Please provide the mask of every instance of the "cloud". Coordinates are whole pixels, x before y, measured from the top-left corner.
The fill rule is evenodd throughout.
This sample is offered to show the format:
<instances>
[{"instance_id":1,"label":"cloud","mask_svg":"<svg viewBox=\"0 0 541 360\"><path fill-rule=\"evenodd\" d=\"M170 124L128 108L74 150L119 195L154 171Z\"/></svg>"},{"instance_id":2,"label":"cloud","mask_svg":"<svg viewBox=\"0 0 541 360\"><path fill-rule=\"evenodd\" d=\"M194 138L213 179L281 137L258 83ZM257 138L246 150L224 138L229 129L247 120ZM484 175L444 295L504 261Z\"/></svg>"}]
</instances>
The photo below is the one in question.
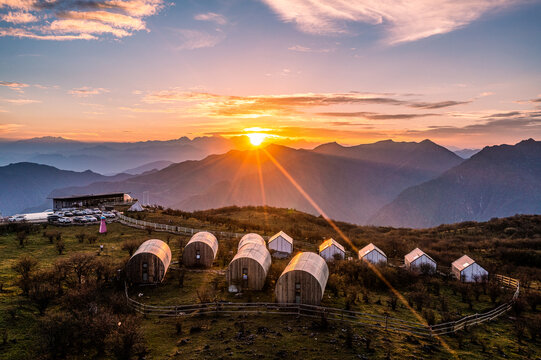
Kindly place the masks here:
<instances>
[{"instance_id":1,"label":"cloud","mask_svg":"<svg viewBox=\"0 0 541 360\"><path fill-rule=\"evenodd\" d=\"M110 92L108 91L110 90L103 88L96 88L88 87L84 86L86 87L77 88L73 89L67 92L70 94L77 97L87 97L101 94Z\"/></svg>"},{"instance_id":2,"label":"cloud","mask_svg":"<svg viewBox=\"0 0 541 360\"><path fill-rule=\"evenodd\" d=\"M22 24L39 21L38 20L38 18L32 14L27 12L22 11L12 12L11 11L6 14L1 14L0 18L2 21L11 23L16 24Z\"/></svg>"},{"instance_id":3,"label":"cloud","mask_svg":"<svg viewBox=\"0 0 541 360\"><path fill-rule=\"evenodd\" d=\"M24 91L21 89L28 87L29 87L29 85L24 83L15 82L5 81L0 81L0 86L8 87L9 88L15 91L22 93Z\"/></svg>"},{"instance_id":4,"label":"cloud","mask_svg":"<svg viewBox=\"0 0 541 360\"><path fill-rule=\"evenodd\" d=\"M299 45L296 45L288 47L288 50L299 52L316 53L327 53L335 51L332 49L325 49L327 48L319 49L315 49Z\"/></svg>"},{"instance_id":5,"label":"cloud","mask_svg":"<svg viewBox=\"0 0 541 360\"><path fill-rule=\"evenodd\" d=\"M294 23L298 29L304 32L314 34L338 34L348 32L347 23L364 23L383 26L386 32L386 43L393 44L414 41L438 34L444 34L465 26L489 12L500 10L515 4L524 2L524 0L351 0L347 1L337 0L262 0L285 22Z\"/></svg>"},{"instance_id":6,"label":"cloud","mask_svg":"<svg viewBox=\"0 0 541 360\"><path fill-rule=\"evenodd\" d=\"M12 132L17 129L21 127L23 126L20 124L10 123L6 123L4 124L0 123L0 133L8 133Z\"/></svg>"},{"instance_id":7,"label":"cloud","mask_svg":"<svg viewBox=\"0 0 541 360\"><path fill-rule=\"evenodd\" d=\"M13 99L4 98L0 98L0 102L5 102L17 105L31 104L34 103L41 103L41 101L40 100L26 99L21 98Z\"/></svg>"},{"instance_id":8,"label":"cloud","mask_svg":"<svg viewBox=\"0 0 541 360\"><path fill-rule=\"evenodd\" d=\"M177 47L178 50L189 50L205 48L213 47L223 40L225 37L224 33L218 32L215 34L211 34L203 31L188 29L175 29L174 32L180 40L180 43Z\"/></svg>"},{"instance_id":9,"label":"cloud","mask_svg":"<svg viewBox=\"0 0 541 360\"><path fill-rule=\"evenodd\" d=\"M143 102L156 104L161 103L167 104L185 102L196 102L196 110L206 116L223 117L255 118L269 116L289 116L303 113L309 108L346 105L388 105L424 109L437 109L470 103L472 101L454 101L450 100L437 102L420 102L409 100L404 100L389 96L390 94L380 94L355 92L341 93L312 93L281 95L265 95L243 96L221 95L199 92L188 92L175 88L144 94ZM370 117L383 119L392 115L379 115L375 113L363 112L323 112L315 115L330 116ZM408 114L396 114L394 119L401 119L436 115L434 114L418 115Z\"/></svg>"},{"instance_id":10,"label":"cloud","mask_svg":"<svg viewBox=\"0 0 541 360\"><path fill-rule=\"evenodd\" d=\"M441 114L430 113L418 114L385 114L370 112L325 112L321 113L316 114L321 116L336 117L345 117L362 118L370 120L398 120L420 118L425 117L436 116L440 116Z\"/></svg>"},{"instance_id":11,"label":"cloud","mask_svg":"<svg viewBox=\"0 0 541 360\"><path fill-rule=\"evenodd\" d=\"M108 34L114 38L121 38L130 36L136 31L147 30L144 18L155 14L164 7L164 0L102 0L80 1L56 0L0 0L0 10L6 9L13 10L2 15L2 20L18 25L14 27L0 27L0 37L8 36L41 40L89 40L98 39Z\"/></svg>"},{"instance_id":12,"label":"cloud","mask_svg":"<svg viewBox=\"0 0 541 360\"><path fill-rule=\"evenodd\" d=\"M207 12L209 13L204 13L195 15L193 19L200 21L208 21L213 22L219 25L223 25L227 24L227 20L223 15L211 12Z\"/></svg>"}]
</instances>

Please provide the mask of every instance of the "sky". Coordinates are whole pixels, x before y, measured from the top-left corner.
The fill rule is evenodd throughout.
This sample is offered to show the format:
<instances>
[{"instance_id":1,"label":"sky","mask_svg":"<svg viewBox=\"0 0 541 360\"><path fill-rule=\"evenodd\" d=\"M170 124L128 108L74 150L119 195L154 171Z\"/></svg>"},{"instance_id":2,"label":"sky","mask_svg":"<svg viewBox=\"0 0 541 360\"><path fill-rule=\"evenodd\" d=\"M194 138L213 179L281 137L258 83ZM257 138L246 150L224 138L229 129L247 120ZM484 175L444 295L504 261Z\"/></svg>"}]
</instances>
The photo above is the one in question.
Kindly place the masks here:
<instances>
[{"instance_id":1,"label":"sky","mask_svg":"<svg viewBox=\"0 0 541 360\"><path fill-rule=\"evenodd\" d=\"M54 136L87 141L134 141L217 135L229 137L254 132L267 133L273 141L302 148L333 141L348 145L372 142L389 138L398 141L419 141L428 138L442 145L468 149L541 137L541 1L521 0L200 0L171 1L155 0L0 0L0 139Z\"/></svg>"}]
</instances>

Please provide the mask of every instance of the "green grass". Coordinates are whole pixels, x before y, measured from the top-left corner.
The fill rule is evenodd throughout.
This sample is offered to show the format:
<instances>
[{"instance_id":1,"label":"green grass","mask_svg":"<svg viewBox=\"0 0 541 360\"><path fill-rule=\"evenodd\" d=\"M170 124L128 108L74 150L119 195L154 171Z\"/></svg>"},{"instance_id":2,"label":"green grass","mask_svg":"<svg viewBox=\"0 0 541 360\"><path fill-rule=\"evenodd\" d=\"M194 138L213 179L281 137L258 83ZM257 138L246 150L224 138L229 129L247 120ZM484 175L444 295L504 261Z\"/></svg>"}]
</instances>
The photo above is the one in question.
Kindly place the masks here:
<instances>
[{"instance_id":1,"label":"green grass","mask_svg":"<svg viewBox=\"0 0 541 360\"><path fill-rule=\"evenodd\" d=\"M148 359L233 359L250 358L273 359L292 357L304 359L355 358L381 359L388 355L393 359L403 358L408 359L421 358L448 359L453 357L437 339L421 339L401 334L388 333L373 328L353 326L353 348L346 347L346 324L330 322L330 329L323 330L318 327L319 320L275 315L235 315L203 316L177 319L156 317L142 318L142 327L150 353ZM0 293L0 329L7 329L9 337L7 345L0 345L0 359L25 359L34 357L39 351L38 323L39 315L34 306L20 294L12 266L21 255L26 254L38 258L40 267L50 266L58 259L76 252L98 253L100 243L106 248L101 255L117 259L119 266L128 258L128 253L120 248L123 242L132 238L141 242L154 237L169 242L174 260L178 259L180 244L187 241L188 237L156 232L149 234L145 231L114 223L108 226L108 235L99 236L95 244L79 243L75 236L81 232L97 235L98 226L49 227L44 231L60 231L66 246L65 253L59 256L55 247L42 235L43 230L28 236L25 246L21 248L15 234L0 235L0 280L4 285L4 291ZM263 291L246 293L236 296L227 292L221 264L227 262L219 259L211 270L204 272L186 271L182 289L178 284L179 273L174 266L169 270L164 283L155 287L132 288L131 296L139 301L154 305L172 305L199 302L198 292L207 292L216 299L242 302L251 301L274 302L274 279L286 265L288 260L273 261L274 271ZM510 318L507 314L495 321L470 329L467 333L442 337L449 347L461 358L483 359L495 358L527 359L541 356L540 339L536 342L526 339L522 345L518 344ZM394 312L387 306L389 291L370 291L369 304L364 303L360 294L352 305L352 310L376 314L388 313L395 318L417 321L405 304L400 304ZM441 293L448 301L449 307L457 318L472 313L485 311L494 307L486 295L481 295L479 302L475 302L473 311L460 299L460 295L453 295L450 287L442 286ZM327 290L322 303L323 306L345 308L345 294L340 291L337 297ZM236 240L220 239L220 246L235 250ZM176 334L176 322L181 322L182 334ZM400 291L407 297L411 289L405 286ZM370 350L366 349L366 339L371 339ZM247 218L243 210L237 219ZM245 331L242 337L239 333L243 326ZM227 253L221 253L221 257L232 256ZM190 328L202 330L190 333ZM441 319L436 311L437 323ZM527 313L527 318L535 314Z\"/></svg>"}]
</instances>

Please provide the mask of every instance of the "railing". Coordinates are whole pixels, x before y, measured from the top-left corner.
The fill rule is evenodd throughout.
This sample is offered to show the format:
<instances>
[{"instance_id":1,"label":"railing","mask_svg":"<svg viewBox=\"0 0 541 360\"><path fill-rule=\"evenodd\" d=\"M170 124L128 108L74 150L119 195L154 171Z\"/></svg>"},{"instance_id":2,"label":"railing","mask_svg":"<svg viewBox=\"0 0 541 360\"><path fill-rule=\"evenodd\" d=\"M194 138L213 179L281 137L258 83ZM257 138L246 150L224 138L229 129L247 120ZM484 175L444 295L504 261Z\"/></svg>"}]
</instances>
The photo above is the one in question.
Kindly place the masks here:
<instances>
[{"instance_id":1,"label":"railing","mask_svg":"<svg viewBox=\"0 0 541 360\"><path fill-rule=\"evenodd\" d=\"M124 288L128 306L140 314L170 317L191 316L210 314L225 314L238 313L294 315L312 318L325 318L329 320L348 322L360 325L374 327L384 330L429 337L453 333L471 326L483 323L494 319L509 311L519 295L520 285L518 280L500 275L494 277L504 286L516 288L511 300L485 313L470 315L455 321L434 325L429 325L425 323L408 321L392 317L359 312L341 309L303 304L290 304L264 303L258 302L250 303L221 302L165 306L143 304L129 297L127 284Z\"/></svg>"},{"instance_id":2,"label":"railing","mask_svg":"<svg viewBox=\"0 0 541 360\"><path fill-rule=\"evenodd\" d=\"M177 234L181 234L192 235L198 232L205 231L209 230L191 228L179 226L163 224L156 223L139 220L128 217L118 213L118 217L121 223L131 226L134 226L139 228L146 229L150 228L157 231L164 231L173 233ZM240 233L229 232L221 231L212 231L214 235L223 237L236 238L240 238L246 234ZM261 236L267 240L269 238L266 236Z\"/></svg>"}]
</instances>

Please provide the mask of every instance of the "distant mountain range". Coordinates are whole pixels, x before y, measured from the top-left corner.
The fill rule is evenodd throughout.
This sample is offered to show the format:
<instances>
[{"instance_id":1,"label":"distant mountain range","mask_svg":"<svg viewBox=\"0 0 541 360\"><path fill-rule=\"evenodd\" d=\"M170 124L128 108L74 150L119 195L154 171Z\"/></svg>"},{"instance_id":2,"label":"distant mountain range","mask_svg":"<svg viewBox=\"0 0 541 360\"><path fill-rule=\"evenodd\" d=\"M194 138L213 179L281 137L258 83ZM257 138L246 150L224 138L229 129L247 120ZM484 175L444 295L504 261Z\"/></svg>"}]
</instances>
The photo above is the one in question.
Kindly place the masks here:
<instances>
[{"instance_id":1,"label":"distant mountain range","mask_svg":"<svg viewBox=\"0 0 541 360\"><path fill-rule=\"evenodd\" d=\"M17 163L6 166L0 167L0 212L4 215L11 215L16 213L34 211L40 211L52 207L52 202L46 199L53 189L77 185L86 185L98 181L117 181L124 180L132 176L128 174L121 174L114 176L104 176L90 171L78 172L62 170L50 166L31 163Z\"/></svg>"},{"instance_id":2,"label":"distant mountain range","mask_svg":"<svg viewBox=\"0 0 541 360\"><path fill-rule=\"evenodd\" d=\"M275 144L259 150L232 150L220 155L211 155L201 160L191 160L171 164L167 161L152 162L126 171L138 175L122 174L112 177L104 176L90 171L80 172L65 171L48 166L24 163L0 167L0 210L6 215L28 209L42 210L51 206L46 197L108 192L129 192L133 197L149 199L150 203L187 210L196 210L235 205L268 205L277 207L294 208L314 214L318 213L306 194L328 215L334 219L364 224L419 228L470 220L480 221L517 214L541 214L541 143L530 139L517 144L486 147L466 160L445 148L427 140L418 143L386 141L363 145L347 147L334 143L324 144L312 150L297 150ZM59 141L61 145L69 146L69 142Z\"/></svg>"},{"instance_id":3,"label":"distant mountain range","mask_svg":"<svg viewBox=\"0 0 541 360\"><path fill-rule=\"evenodd\" d=\"M14 141L0 140L0 165L21 162L30 162L48 165L67 170L80 171L90 170L104 174L118 174L122 169L135 168L151 162L163 161L176 163L187 160L200 160L211 154L219 154L224 153L238 146L235 141L221 137L215 136L211 137L198 137L191 139L184 137L178 139L165 141L125 142L101 142L93 143L76 141L55 137L45 137Z\"/></svg>"},{"instance_id":4,"label":"distant mountain range","mask_svg":"<svg viewBox=\"0 0 541 360\"><path fill-rule=\"evenodd\" d=\"M435 179L405 190L392 202L386 206L370 219L368 223L401 227L430 227L445 223L453 223L469 220L484 221L494 217L504 217L518 214L541 214L541 142L529 139L512 146L506 145L487 147L459 165L447 171Z\"/></svg>"},{"instance_id":5,"label":"distant mountain range","mask_svg":"<svg viewBox=\"0 0 541 360\"><path fill-rule=\"evenodd\" d=\"M101 182L82 187L76 187L59 190L54 194L63 195L117 191L126 191L141 199L143 192L148 192L151 203L187 210L214 208L230 205L259 205L265 203L272 206L293 208L313 213L318 212L279 169L271 158L275 159L299 185L331 218L358 223L365 223L382 207L393 200L399 193L409 187L424 182L461 163L462 159L450 151L430 141L426 140L419 143L401 143L386 141L364 146L346 147L335 144L323 145L313 150L298 150L272 144L263 150L231 151L222 155L212 155L200 161L186 161L147 175L137 176L118 182Z\"/></svg>"}]
</instances>

